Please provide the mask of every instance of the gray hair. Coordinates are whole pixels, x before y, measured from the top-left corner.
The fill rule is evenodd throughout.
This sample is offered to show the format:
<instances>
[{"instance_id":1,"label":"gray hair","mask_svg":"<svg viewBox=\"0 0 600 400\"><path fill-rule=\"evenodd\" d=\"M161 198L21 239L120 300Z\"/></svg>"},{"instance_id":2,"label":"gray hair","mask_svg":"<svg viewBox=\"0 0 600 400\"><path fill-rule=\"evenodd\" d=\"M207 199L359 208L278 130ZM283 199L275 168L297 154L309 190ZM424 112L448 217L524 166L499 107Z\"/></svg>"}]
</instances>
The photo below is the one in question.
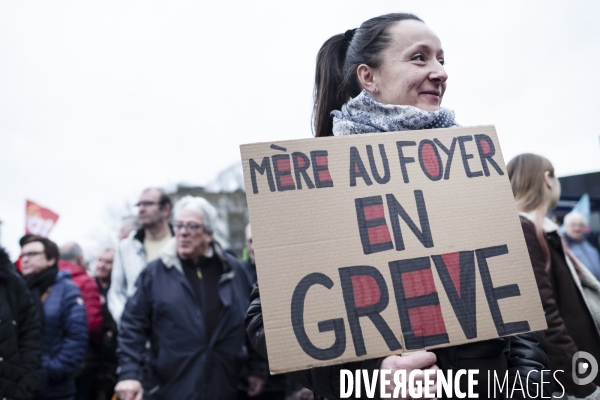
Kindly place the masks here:
<instances>
[{"instance_id":1,"label":"gray hair","mask_svg":"<svg viewBox=\"0 0 600 400\"><path fill-rule=\"evenodd\" d=\"M60 260L73 261L77 261L78 257L83 255L83 251L81 247L77 243L73 242L69 242L60 247Z\"/></svg>"},{"instance_id":2,"label":"gray hair","mask_svg":"<svg viewBox=\"0 0 600 400\"><path fill-rule=\"evenodd\" d=\"M579 219L583 220L584 224L587 225L587 223L586 219L584 215L576 211L572 211L565 215L563 222L563 223L565 226L572 220L576 218L581 218Z\"/></svg>"},{"instance_id":3,"label":"gray hair","mask_svg":"<svg viewBox=\"0 0 600 400\"><path fill-rule=\"evenodd\" d=\"M174 211L175 220L177 218L181 211L187 210L188 211L192 211L202 215L204 230L208 233L213 233L215 224L218 217L216 209L205 199L201 197L195 197L188 195L181 199L175 204Z\"/></svg>"},{"instance_id":4,"label":"gray hair","mask_svg":"<svg viewBox=\"0 0 600 400\"><path fill-rule=\"evenodd\" d=\"M228 248L228 229L227 225L219 216L216 208L212 205L204 198L187 195L178 201L176 203L174 207L174 219L176 220L180 212L186 210L198 213L202 215L204 228L205 232L213 234L213 239L223 246Z\"/></svg>"}]
</instances>

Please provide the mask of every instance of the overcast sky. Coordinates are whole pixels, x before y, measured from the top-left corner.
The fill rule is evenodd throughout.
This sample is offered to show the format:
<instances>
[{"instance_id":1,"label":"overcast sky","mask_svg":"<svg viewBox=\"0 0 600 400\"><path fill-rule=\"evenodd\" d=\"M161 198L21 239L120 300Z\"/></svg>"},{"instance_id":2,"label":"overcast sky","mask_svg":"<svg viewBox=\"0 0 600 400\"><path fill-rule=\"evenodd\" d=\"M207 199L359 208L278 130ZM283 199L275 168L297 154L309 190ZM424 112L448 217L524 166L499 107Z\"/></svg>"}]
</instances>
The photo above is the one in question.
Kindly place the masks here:
<instances>
[{"instance_id":1,"label":"overcast sky","mask_svg":"<svg viewBox=\"0 0 600 400\"><path fill-rule=\"evenodd\" d=\"M420 16L442 39L449 79L443 105L454 110L461 125L496 124L505 160L525 151L548 156L560 176L600 170L600 76L600 1L331 1L327 0L294 2L270 1L40 1L6 0L0 2L0 199L1 241L14 257L19 253L17 242L24 230L25 198L36 201L61 215L50 237L60 244L74 239L92 247L95 235L106 224L107 208L135 202L140 190L148 186L173 186L178 183L206 184L220 171L239 160L239 144L311 137L310 121L315 56L322 43L332 35L355 27L370 17L391 12L412 12Z\"/></svg>"}]
</instances>

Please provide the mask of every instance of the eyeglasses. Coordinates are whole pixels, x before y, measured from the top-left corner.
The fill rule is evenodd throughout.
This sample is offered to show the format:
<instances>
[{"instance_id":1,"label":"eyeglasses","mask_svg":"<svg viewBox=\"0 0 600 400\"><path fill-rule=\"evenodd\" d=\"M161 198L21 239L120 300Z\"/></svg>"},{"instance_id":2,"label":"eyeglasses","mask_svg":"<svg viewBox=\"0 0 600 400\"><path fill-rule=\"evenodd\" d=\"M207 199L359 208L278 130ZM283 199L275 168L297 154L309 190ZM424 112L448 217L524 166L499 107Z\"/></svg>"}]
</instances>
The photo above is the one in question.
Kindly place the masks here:
<instances>
[{"instance_id":1,"label":"eyeglasses","mask_svg":"<svg viewBox=\"0 0 600 400\"><path fill-rule=\"evenodd\" d=\"M38 252L32 252L22 253L20 257L22 259L26 258L30 258L34 257L43 253L42 251Z\"/></svg>"},{"instance_id":2,"label":"eyeglasses","mask_svg":"<svg viewBox=\"0 0 600 400\"><path fill-rule=\"evenodd\" d=\"M188 232L193 233L197 232L200 229L205 225L201 224L192 222L185 223L181 222L175 222L173 226L174 230L177 231L181 231L185 228Z\"/></svg>"},{"instance_id":3,"label":"eyeglasses","mask_svg":"<svg viewBox=\"0 0 600 400\"><path fill-rule=\"evenodd\" d=\"M150 207L154 205L160 205L160 202L142 201L141 201L136 204L135 203L135 207L139 207L137 208L144 207Z\"/></svg>"}]
</instances>

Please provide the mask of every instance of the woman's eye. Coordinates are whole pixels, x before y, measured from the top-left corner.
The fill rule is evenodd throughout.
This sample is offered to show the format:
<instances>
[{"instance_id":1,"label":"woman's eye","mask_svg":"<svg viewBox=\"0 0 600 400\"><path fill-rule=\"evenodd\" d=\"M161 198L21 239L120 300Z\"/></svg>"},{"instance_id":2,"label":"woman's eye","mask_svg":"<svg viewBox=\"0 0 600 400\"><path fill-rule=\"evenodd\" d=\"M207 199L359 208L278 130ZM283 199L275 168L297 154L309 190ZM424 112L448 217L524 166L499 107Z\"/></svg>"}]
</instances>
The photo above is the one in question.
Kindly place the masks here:
<instances>
[{"instance_id":1,"label":"woman's eye","mask_svg":"<svg viewBox=\"0 0 600 400\"><path fill-rule=\"evenodd\" d=\"M411 61L425 61L425 56L421 54L416 54L418 55L414 55L411 59Z\"/></svg>"},{"instance_id":2,"label":"woman's eye","mask_svg":"<svg viewBox=\"0 0 600 400\"><path fill-rule=\"evenodd\" d=\"M443 67L445 64L445 60L443 59L438 59L438 61Z\"/></svg>"}]
</instances>

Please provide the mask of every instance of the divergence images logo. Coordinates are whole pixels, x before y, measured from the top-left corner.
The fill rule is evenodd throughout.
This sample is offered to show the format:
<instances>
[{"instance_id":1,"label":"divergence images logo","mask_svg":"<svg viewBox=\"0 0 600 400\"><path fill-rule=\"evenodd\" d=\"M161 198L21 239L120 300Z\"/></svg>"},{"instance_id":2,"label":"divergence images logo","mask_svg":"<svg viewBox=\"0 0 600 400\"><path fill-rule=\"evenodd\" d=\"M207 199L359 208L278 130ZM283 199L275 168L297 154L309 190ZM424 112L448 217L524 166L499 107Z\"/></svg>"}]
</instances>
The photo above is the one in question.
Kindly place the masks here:
<instances>
[{"instance_id":1,"label":"divergence images logo","mask_svg":"<svg viewBox=\"0 0 600 400\"><path fill-rule=\"evenodd\" d=\"M575 384L580 385L585 385L591 383L596 377L598 373L598 364L596 360L590 353L584 351L580 351L575 353L572 359L572 376ZM586 374L589 370L589 375L584 378L579 378L579 376Z\"/></svg>"}]
</instances>

